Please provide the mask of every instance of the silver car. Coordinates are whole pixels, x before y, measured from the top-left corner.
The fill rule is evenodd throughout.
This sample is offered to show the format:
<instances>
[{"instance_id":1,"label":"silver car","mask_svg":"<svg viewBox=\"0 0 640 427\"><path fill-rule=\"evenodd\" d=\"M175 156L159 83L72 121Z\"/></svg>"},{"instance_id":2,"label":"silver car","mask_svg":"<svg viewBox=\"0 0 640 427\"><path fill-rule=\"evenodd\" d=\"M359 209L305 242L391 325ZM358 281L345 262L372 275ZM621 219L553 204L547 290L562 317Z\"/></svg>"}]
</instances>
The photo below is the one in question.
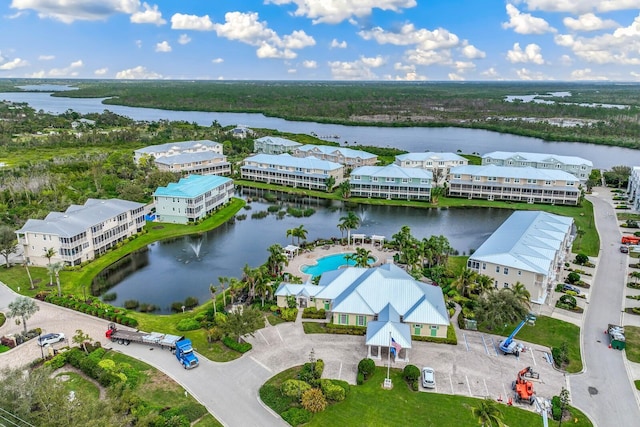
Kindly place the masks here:
<instances>
[{"instance_id":1,"label":"silver car","mask_svg":"<svg viewBox=\"0 0 640 427\"><path fill-rule=\"evenodd\" d=\"M49 333L39 337L37 341L40 346L50 345L56 343L63 341L64 341L65 337L66 336L62 333Z\"/></svg>"},{"instance_id":2,"label":"silver car","mask_svg":"<svg viewBox=\"0 0 640 427\"><path fill-rule=\"evenodd\" d=\"M424 388L430 388L432 389L436 387L435 374L433 368L428 367L424 367L422 370L422 384Z\"/></svg>"}]
</instances>

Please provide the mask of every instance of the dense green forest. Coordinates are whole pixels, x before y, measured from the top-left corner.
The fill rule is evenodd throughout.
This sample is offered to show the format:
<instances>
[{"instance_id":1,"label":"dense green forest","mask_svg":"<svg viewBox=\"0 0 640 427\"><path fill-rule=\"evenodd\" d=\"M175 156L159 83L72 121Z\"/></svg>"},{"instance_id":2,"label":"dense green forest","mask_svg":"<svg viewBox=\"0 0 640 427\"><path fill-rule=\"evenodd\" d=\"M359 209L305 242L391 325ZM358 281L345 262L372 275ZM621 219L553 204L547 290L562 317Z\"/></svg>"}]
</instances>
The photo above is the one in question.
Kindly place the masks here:
<instances>
[{"instance_id":1,"label":"dense green forest","mask_svg":"<svg viewBox=\"0 0 640 427\"><path fill-rule=\"evenodd\" d=\"M72 97L109 97L104 103L167 109L230 112L258 112L287 119L356 125L397 126L452 126L478 128L560 141L577 141L640 148L640 85L606 83L534 82L367 82L209 81L99 81L1 80L0 91L16 90L16 84L60 83L75 85L79 90L59 92L53 96ZM552 92L571 92L571 97L547 97L543 99L558 101L552 104L516 102L505 102L506 95L544 95ZM578 103L611 104L628 105L626 109L582 106ZM562 125L564 119L573 123Z\"/></svg>"}]
</instances>

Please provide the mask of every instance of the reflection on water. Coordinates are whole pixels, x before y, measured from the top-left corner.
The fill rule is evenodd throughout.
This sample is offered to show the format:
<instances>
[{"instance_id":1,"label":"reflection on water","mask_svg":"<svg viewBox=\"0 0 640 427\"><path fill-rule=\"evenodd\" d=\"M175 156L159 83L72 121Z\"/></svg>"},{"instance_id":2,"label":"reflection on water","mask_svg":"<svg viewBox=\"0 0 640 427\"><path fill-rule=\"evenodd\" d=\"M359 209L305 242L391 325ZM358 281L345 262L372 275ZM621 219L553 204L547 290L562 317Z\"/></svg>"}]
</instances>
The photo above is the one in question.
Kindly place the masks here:
<instances>
[{"instance_id":1,"label":"reflection on water","mask_svg":"<svg viewBox=\"0 0 640 427\"><path fill-rule=\"evenodd\" d=\"M197 297L201 304L210 298L209 289L210 283L219 286L218 277L241 277L243 267L247 264L253 268L265 262L268 256L267 248L275 243L285 246L291 243L291 238L286 236L286 230L303 225L308 232L307 241L323 238L339 237L341 233L337 225L348 210L353 210L361 217L362 222L356 233L384 235L389 240L404 224L410 227L413 235L420 239L434 235L445 235L455 249L464 254L478 247L512 212L502 209L457 208L453 209L421 209L415 208L350 204L346 206L341 202L310 197L300 198L278 193L278 202L268 203L261 196L263 191L245 189L242 196L251 200L249 210L242 210L238 213L248 215L245 220L230 221L215 229L200 235L182 237L151 244L146 252L128 255L113 271L106 271L102 280L114 285L110 292L117 292L117 298L113 303L120 306L127 300L134 299L142 303L154 304L162 308L162 312L167 313L173 302L182 301L189 296ZM312 207L316 212L311 217L297 218L287 215L280 220L275 212L262 219L252 219L250 215L264 210L278 204L283 211L288 207L305 208ZM194 250L194 242L199 242L199 257Z\"/></svg>"}]
</instances>

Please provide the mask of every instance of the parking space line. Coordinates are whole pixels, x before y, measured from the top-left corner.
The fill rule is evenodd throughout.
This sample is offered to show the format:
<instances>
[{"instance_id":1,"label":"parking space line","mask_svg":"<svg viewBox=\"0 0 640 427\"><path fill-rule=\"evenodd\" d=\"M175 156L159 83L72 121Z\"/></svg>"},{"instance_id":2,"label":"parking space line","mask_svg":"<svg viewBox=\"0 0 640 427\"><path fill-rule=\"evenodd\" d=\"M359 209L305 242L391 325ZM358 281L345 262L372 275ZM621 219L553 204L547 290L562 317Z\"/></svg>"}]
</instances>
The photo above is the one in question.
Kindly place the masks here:
<instances>
[{"instance_id":1,"label":"parking space line","mask_svg":"<svg viewBox=\"0 0 640 427\"><path fill-rule=\"evenodd\" d=\"M469 351L469 348L466 336L463 332L464 343L465 341L466 350Z\"/></svg>"},{"instance_id":2,"label":"parking space line","mask_svg":"<svg viewBox=\"0 0 640 427\"><path fill-rule=\"evenodd\" d=\"M284 342L282 335L280 333L278 328L276 326L275 330L276 328L276 331L282 342Z\"/></svg>"},{"instance_id":3,"label":"parking space line","mask_svg":"<svg viewBox=\"0 0 640 427\"><path fill-rule=\"evenodd\" d=\"M482 341L485 348L485 350L487 354L488 355L489 355L489 351L487 346L486 343L484 335L485 334L481 335Z\"/></svg>"},{"instance_id":4,"label":"parking space line","mask_svg":"<svg viewBox=\"0 0 640 427\"><path fill-rule=\"evenodd\" d=\"M504 383L502 384L504 395L505 395L504 400L507 401L508 401L508 397L506 389L504 385Z\"/></svg>"},{"instance_id":5,"label":"parking space line","mask_svg":"<svg viewBox=\"0 0 640 427\"><path fill-rule=\"evenodd\" d=\"M529 348L530 354L531 354L534 365L535 366L537 366L537 363L535 359L534 352L532 348Z\"/></svg>"},{"instance_id":6,"label":"parking space line","mask_svg":"<svg viewBox=\"0 0 640 427\"><path fill-rule=\"evenodd\" d=\"M343 366L342 362L340 362L340 366L338 375L338 379L341 379L341 375L342 367Z\"/></svg>"},{"instance_id":7,"label":"parking space line","mask_svg":"<svg viewBox=\"0 0 640 427\"><path fill-rule=\"evenodd\" d=\"M467 375L465 375L466 380L468 388L470 398L471 396L472 398L472 394L469 381Z\"/></svg>"},{"instance_id":8,"label":"parking space line","mask_svg":"<svg viewBox=\"0 0 640 427\"><path fill-rule=\"evenodd\" d=\"M269 372L274 372L271 369L264 364L262 363L252 356L249 356L251 360L252 360L260 366L262 367Z\"/></svg>"},{"instance_id":9,"label":"parking space line","mask_svg":"<svg viewBox=\"0 0 640 427\"><path fill-rule=\"evenodd\" d=\"M269 343L267 339L265 337L259 329L258 332L260 336L261 336L267 345L269 345Z\"/></svg>"},{"instance_id":10,"label":"parking space line","mask_svg":"<svg viewBox=\"0 0 640 427\"><path fill-rule=\"evenodd\" d=\"M451 374L449 374L451 389L451 391L452 389L451 394L455 394L454 391L454 390Z\"/></svg>"},{"instance_id":11,"label":"parking space line","mask_svg":"<svg viewBox=\"0 0 640 427\"><path fill-rule=\"evenodd\" d=\"M492 337L490 337L491 343L494 350L496 354L496 356L499 356L499 353L494 341Z\"/></svg>"},{"instance_id":12,"label":"parking space line","mask_svg":"<svg viewBox=\"0 0 640 427\"><path fill-rule=\"evenodd\" d=\"M489 397L489 393L486 381L483 377L483 381L485 386L486 395L484 396Z\"/></svg>"}]
</instances>

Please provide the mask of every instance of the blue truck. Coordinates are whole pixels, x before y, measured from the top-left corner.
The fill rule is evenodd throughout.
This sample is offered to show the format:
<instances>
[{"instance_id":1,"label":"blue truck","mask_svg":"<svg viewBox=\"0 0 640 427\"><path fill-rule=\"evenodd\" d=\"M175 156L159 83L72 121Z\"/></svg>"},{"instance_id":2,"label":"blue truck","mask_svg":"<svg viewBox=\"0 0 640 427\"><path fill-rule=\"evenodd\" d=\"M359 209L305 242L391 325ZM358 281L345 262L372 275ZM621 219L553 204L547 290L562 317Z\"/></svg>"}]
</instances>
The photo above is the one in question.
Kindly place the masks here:
<instances>
[{"instance_id":1,"label":"blue truck","mask_svg":"<svg viewBox=\"0 0 640 427\"><path fill-rule=\"evenodd\" d=\"M155 332L150 333L139 331L134 331L118 329L115 323L110 323L104 336L112 341L122 345L128 345L132 342L141 343L169 349L174 353L177 359L185 369L191 369L199 366L199 360L194 351L190 340L181 336L166 334Z\"/></svg>"}]
</instances>

